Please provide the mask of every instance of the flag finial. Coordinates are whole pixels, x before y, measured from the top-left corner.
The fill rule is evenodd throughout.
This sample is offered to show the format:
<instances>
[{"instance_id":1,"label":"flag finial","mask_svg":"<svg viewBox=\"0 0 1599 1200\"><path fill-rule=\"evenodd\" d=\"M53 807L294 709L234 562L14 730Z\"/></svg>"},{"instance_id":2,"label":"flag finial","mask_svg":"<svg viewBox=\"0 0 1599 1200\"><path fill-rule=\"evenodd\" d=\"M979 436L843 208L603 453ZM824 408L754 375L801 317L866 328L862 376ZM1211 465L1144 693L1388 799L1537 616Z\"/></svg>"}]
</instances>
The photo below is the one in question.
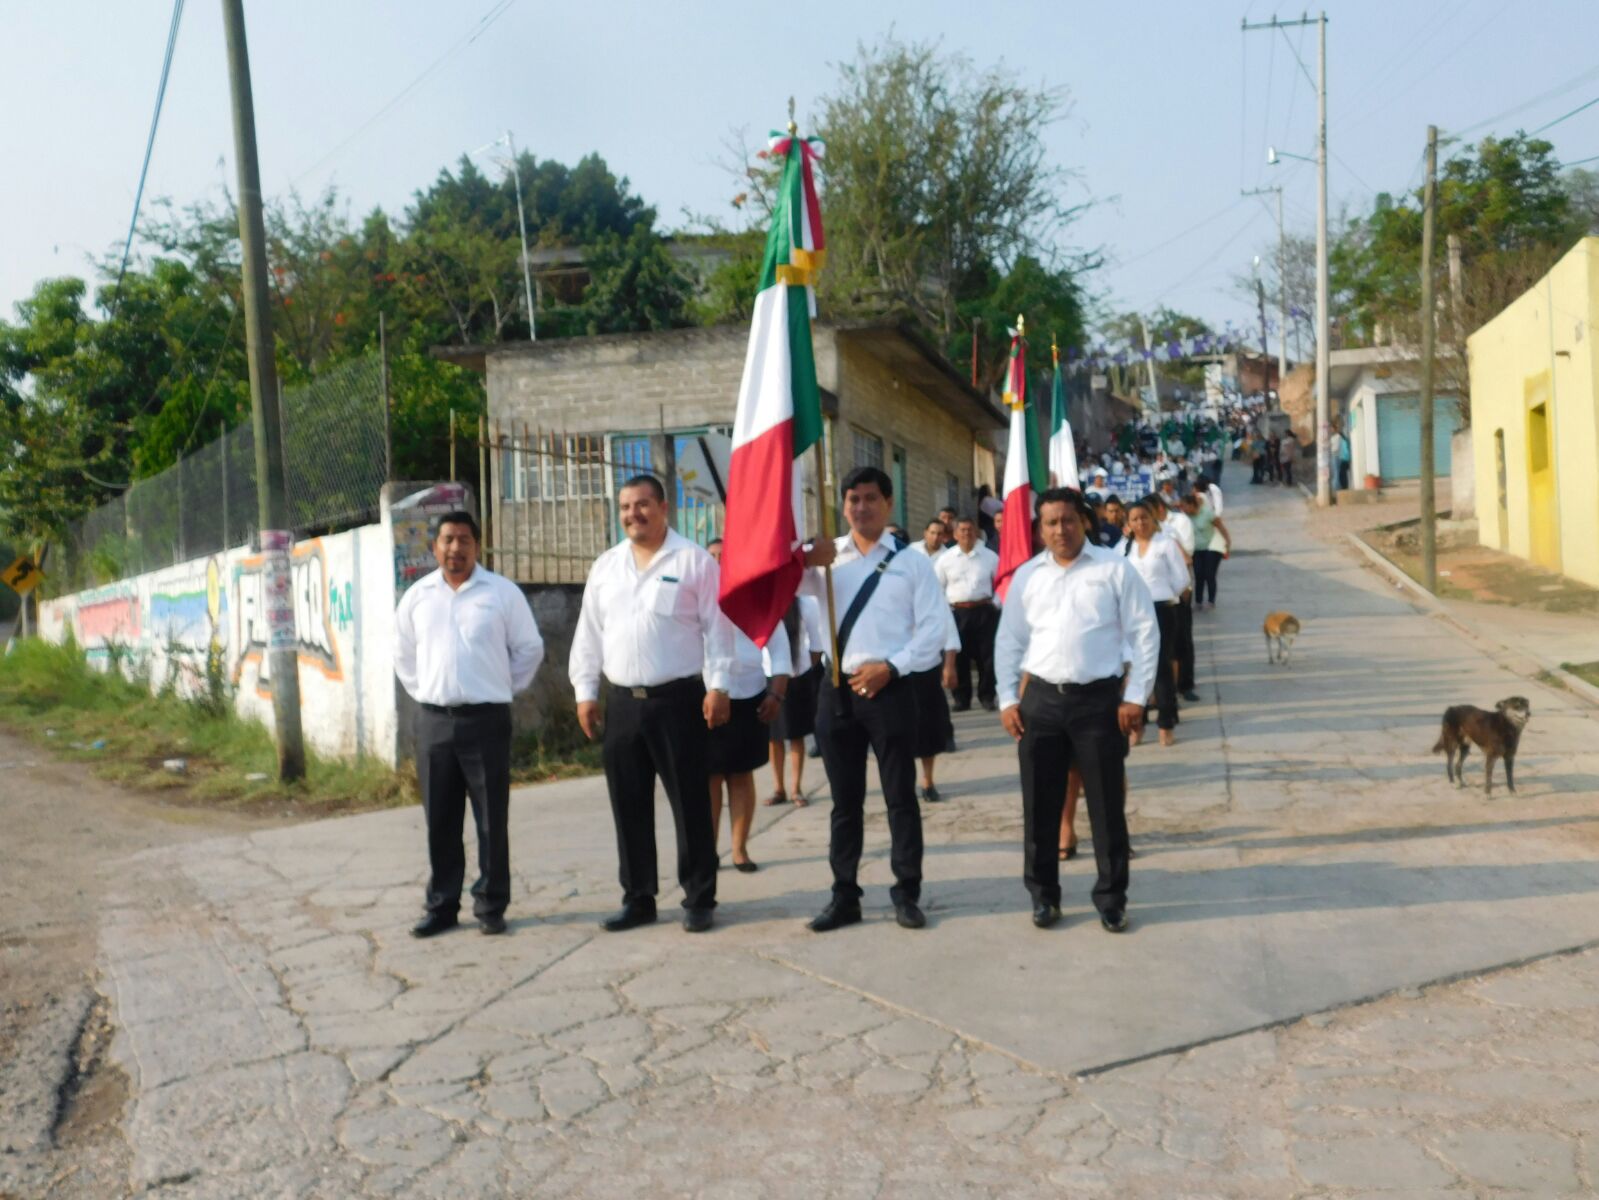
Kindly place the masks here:
<instances>
[{"instance_id":1,"label":"flag finial","mask_svg":"<svg viewBox=\"0 0 1599 1200\"><path fill-rule=\"evenodd\" d=\"M1017 323L1017 330L1018 336L1025 337L1025 318L1024 314L1018 314Z\"/></svg>"},{"instance_id":2,"label":"flag finial","mask_svg":"<svg viewBox=\"0 0 1599 1200\"><path fill-rule=\"evenodd\" d=\"M797 135L797 124L795 120L795 98L791 95L788 99L788 114L787 131L791 137Z\"/></svg>"}]
</instances>

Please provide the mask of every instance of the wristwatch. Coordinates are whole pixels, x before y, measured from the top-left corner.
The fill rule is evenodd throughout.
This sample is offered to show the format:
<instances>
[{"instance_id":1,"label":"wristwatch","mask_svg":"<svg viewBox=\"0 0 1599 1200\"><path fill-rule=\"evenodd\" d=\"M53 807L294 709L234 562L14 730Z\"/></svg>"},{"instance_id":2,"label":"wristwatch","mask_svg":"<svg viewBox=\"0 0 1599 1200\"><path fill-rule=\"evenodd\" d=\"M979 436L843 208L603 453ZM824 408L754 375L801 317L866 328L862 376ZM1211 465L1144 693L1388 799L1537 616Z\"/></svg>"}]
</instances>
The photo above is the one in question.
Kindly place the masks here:
<instances>
[{"instance_id":1,"label":"wristwatch","mask_svg":"<svg viewBox=\"0 0 1599 1200\"><path fill-rule=\"evenodd\" d=\"M890 678L890 682L897 680L902 676L898 668L891 662L884 664L888 667Z\"/></svg>"}]
</instances>

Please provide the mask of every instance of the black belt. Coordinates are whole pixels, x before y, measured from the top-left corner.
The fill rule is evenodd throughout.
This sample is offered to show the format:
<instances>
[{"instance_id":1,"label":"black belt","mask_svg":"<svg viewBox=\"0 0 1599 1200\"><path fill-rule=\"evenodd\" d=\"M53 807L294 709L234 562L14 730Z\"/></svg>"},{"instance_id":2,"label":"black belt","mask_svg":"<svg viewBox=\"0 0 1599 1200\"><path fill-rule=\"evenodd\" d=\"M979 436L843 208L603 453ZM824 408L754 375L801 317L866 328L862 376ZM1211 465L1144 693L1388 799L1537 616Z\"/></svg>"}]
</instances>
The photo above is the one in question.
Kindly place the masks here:
<instances>
[{"instance_id":1,"label":"black belt","mask_svg":"<svg viewBox=\"0 0 1599 1200\"><path fill-rule=\"evenodd\" d=\"M955 609L966 609L988 607L992 607L992 597L978 600L955 602L951 602L951 607Z\"/></svg>"},{"instance_id":2,"label":"black belt","mask_svg":"<svg viewBox=\"0 0 1599 1200\"><path fill-rule=\"evenodd\" d=\"M440 705L424 702L419 702L422 709L431 712L449 715L463 715L508 709L511 706L507 703L494 702L474 703L452 705Z\"/></svg>"},{"instance_id":3,"label":"black belt","mask_svg":"<svg viewBox=\"0 0 1599 1200\"><path fill-rule=\"evenodd\" d=\"M613 690L626 693L635 699L660 698L683 694L696 690L703 691L705 686L700 676L689 676L661 684L640 687L621 685L607 680L607 685Z\"/></svg>"},{"instance_id":4,"label":"black belt","mask_svg":"<svg viewBox=\"0 0 1599 1200\"><path fill-rule=\"evenodd\" d=\"M1121 676L1107 677L1087 683L1055 683L1029 674L1027 688L1043 687L1062 695L1071 695L1103 688L1112 685L1121 686Z\"/></svg>"}]
</instances>

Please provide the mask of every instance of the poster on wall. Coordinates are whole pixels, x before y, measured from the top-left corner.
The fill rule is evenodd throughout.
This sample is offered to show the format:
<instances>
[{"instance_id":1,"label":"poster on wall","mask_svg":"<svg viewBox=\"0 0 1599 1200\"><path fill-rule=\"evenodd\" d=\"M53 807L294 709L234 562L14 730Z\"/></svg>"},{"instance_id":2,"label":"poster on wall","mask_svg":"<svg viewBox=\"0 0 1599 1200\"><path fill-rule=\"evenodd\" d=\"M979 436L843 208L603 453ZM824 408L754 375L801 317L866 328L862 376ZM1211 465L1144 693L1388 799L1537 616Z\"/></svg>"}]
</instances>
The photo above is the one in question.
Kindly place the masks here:
<instances>
[{"instance_id":1,"label":"poster on wall","mask_svg":"<svg viewBox=\"0 0 1599 1200\"><path fill-rule=\"evenodd\" d=\"M393 503L389 510L392 528L395 594L396 602L415 581L434 570L437 565L432 552L430 535L432 524L437 518L452 511L471 508L466 485L457 482L440 484L412 493Z\"/></svg>"}]
</instances>

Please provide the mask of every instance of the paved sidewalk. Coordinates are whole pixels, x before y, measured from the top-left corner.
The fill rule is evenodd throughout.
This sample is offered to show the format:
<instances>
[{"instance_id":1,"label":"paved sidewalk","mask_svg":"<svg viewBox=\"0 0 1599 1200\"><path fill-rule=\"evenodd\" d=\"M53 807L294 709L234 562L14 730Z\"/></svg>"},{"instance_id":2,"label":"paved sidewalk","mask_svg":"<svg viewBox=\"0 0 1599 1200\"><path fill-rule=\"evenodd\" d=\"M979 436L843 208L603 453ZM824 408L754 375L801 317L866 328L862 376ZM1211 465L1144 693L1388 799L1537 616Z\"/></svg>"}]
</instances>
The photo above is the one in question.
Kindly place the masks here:
<instances>
[{"instance_id":1,"label":"paved sidewalk","mask_svg":"<svg viewBox=\"0 0 1599 1200\"><path fill-rule=\"evenodd\" d=\"M614 840L601 780L522 789L512 803L517 890L510 937L488 940L467 929L423 944L409 939L425 868L420 812L408 809L200 843L129 860L122 897L105 915L101 961L134 1094L127 1122L136 1191L165 1197L531 1194L542 1197L1263 1196L1590 1194L1599 1178L1599 954L1572 949L1599 943L1599 725L1569 694L1514 675L1414 608L1351 558L1310 538L1297 497L1236 488L1226 515L1238 545L1221 572L1222 607L1197 617L1203 702L1184 713L1177 747L1133 752L1133 932L1112 938L1090 916L1091 857L1067 866L1068 920L1051 932L1033 930L1020 877L1020 810L1013 748L989 714L958 717L961 752L939 765L944 804L927 808L927 931L898 930L887 904L886 824L879 808L868 824L867 923L819 938L801 925L826 899L827 806L760 811L756 875L723 874L717 930L694 938L669 922L621 936L600 934L594 922L616 903ZM1518 693L1533 702L1514 795L1468 790L1450 790L1431 747L1443 706ZM1284 606L1306 624L1290 667L1266 665L1259 619Z\"/></svg>"}]
</instances>

